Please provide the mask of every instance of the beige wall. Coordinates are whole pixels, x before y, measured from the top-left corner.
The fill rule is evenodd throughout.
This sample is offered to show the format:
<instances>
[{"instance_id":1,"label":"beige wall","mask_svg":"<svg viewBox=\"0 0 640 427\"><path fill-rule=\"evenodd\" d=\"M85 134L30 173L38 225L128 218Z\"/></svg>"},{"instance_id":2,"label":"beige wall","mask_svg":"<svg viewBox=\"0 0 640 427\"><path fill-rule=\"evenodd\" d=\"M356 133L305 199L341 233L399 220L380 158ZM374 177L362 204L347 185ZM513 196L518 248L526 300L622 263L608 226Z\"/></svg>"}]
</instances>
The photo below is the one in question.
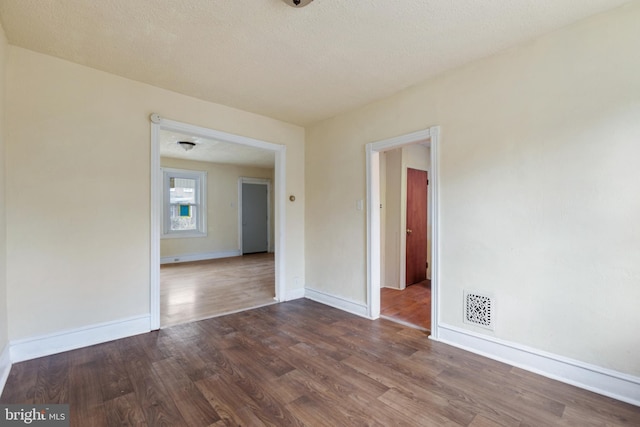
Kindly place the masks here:
<instances>
[{"instance_id":1,"label":"beige wall","mask_svg":"<svg viewBox=\"0 0 640 427\"><path fill-rule=\"evenodd\" d=\"M208 207L207 224L208 233L206 237L190 238L170 238L161 240L161 257L173 257L194 254L235 251L239 250L238 239L238 182L240 177L261 178L271 180L273 193L273 169L210 163L172 158L161 158L161 166L166 167L207 172L207 203ZM273 196L271 202L270 223L271 232L274 228ZM273 234L270 239L273 245Z\"/></svg>"},{"instance_id":2,"label":"beige wall","mask_svg":"<svg viewBox=\"0 0 640 427\"><path fill-rule=\"evenodd\" d=\"M11 108L6 111L7 163L7 286L9 306L9 339L20 339L149 313L150 270L150 113L159 113L162 117L285 145L287 149L286 192L297 196L296 202L286 204L286 291L293 290L296 276L303 287L304 266L304 129L294 125L181 95L20 48L9 47L7 103Z\"/></svg>"},{"instance_id":3,"label":"beige wall","mask_svg":"<svg viewBox=\"0 0 640 427\"><path fill-rule=\"evenodd\" d=\"M365 144L440 124L441 322L633 375L640 375L640 341L634 331L640 323L640 285L640 221L640 200L638 196L640 144L640 56L636 54L640 37L640 4L636 2L594 17L521 46L445 74L389 98L307 128L307 200L306 233L307 247L307 286L332 294L366 302L365 239L365 213L353 210L353 201L365 196ZM496 299L495 333L463 324L462 303L464 289L493 293Z\"/></svg>"},{"instance_id":4,"label":"beige wall","mask_svg":"<svg viewBox=\"0 0 640 427\"><path fill-rule=\"evenodd\" d=\"M5 184L6 161L5 152L5 136L6 132L5 115L5 105L7 102L5 98L6 60L8 47L6 38L3 29L0 24L0 352L2 352L8 342L7 307L7 292L6 251L6 207Z\"/></svg>"},{"instance_id":5,"label":"beige wall","mask_svg":"<svg viewBox=\"0 0 640 427\"><path fill-rule=\"evenodd\" d=\"M402 159L402 149L397 149L382 153L380 163L385 165L385 173L381 175L381 193L385 194L385 200L382 201L381 224L385 238L381 243L381 264L382 268L381 275L381 287L402 288L400 280L401 262L400 258L401 224L401 215L402 209L401 205Z\"/></svg>"}]
</instances>

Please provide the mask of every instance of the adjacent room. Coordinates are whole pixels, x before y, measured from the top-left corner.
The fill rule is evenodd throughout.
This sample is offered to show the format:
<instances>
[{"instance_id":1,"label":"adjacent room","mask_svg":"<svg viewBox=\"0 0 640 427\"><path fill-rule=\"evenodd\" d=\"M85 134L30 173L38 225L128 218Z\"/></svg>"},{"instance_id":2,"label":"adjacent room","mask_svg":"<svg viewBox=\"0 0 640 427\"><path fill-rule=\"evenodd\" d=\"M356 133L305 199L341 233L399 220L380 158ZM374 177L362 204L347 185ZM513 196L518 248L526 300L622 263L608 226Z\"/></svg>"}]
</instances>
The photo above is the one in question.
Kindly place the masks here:
<instances>
[{"instance_id":1,"label":"adjacent room","mask_svg":"<svg viewBox=\"0 0 640 427\"><path fill-rule=\"evenodd\" d=\"M380 159L381 243L381 317L424 330L429 331L431 326L431 272L429 267L431 263L431 226L428 206L430 195L428 189L431 152L428 144L414 144L398 148L382 152Z\"/></svg>"},{"instance_id":2,"label":"adjacent room","mask_svg":"<svg viewBox=\"0 0 640 427\"><path fill-rule=\"evenodd\" d=\"M179 324L275 303L275 288L272 185L274 177L275 157L270 151L183 133L164 130L159 134L160 162L162 173L162 209L160 255L160 305L161 327Z\"/></svg>"}]
</instances>

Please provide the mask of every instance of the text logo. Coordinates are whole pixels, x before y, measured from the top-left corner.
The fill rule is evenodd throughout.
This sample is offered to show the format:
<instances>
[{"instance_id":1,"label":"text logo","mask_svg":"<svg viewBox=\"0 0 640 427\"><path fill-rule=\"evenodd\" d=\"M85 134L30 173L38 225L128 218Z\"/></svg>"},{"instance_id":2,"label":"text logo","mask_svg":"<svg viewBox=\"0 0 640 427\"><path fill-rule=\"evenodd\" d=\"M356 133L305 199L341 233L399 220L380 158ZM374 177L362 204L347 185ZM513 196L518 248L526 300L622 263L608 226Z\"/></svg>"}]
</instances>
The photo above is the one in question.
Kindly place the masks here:
<instances>
[{"instance_id":1,"label":"text logo","mask_svg":"<svg viewBox=\"0 0 640 427\"><path fill-rule=\"evenodd\" d=\"M50 427L69 427L69 405L65 404L37 405L30 405L12 404L10 405L0 405L0 427L9 426L27 426Z\"/></svg>"}]
</instances>

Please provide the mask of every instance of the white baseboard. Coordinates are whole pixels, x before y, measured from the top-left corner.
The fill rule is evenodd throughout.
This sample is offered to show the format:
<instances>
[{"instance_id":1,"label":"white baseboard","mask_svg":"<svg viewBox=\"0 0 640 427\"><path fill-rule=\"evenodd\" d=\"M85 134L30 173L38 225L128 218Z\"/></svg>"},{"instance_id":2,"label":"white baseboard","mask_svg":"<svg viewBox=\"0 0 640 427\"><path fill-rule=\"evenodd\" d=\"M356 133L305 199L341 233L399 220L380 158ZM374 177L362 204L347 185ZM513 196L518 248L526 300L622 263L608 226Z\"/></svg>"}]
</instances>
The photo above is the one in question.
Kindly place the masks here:
<instances>
[{"instance_id":1,"label":"white baseboard","mask_svg":"<svg viewBox=\"0 0 640 427\"><path fill-rule=\"evenodd\" d=\"M10 345L8 342L0 354L0 394L2 394L12 366L10 354Z\"/></svg>"},{"instance_id":2,"label":"white baseboard","mask_svg":"<svg viewBox=\"0 0 640 427\"><path fill-rule=\"evenodd\" d=\"M290 290L286 292L284 301L292 301L290 300L300 299L305 297L305 288L300 288L302 289L298 289Z\"/></svg>"},{"instance_id":3,"label":"white baseboard","mask_svg":"<svg viewBox=\"0 0 640 427\"><path fill-rule=\"evenodd\" d=\"M238 256L242 255L240 250L234 250L232 251L212 252L193 254L184 254L172 256L161 257L160 263L162 264L175 263L197 261L213 259L232 257Z\"/></svg>"},{"instance_id":4,"label":"white baseboard","mask_svg":"<svg viewBox=\"0 0 640 427\"><path fill-rule=\"evenodd\" d=\"M366 304L361 303L341 297L340 297L317 290L306 288L305 291L305 298L357 315L362 317L369 318Z\"/></svg>"},{"instance_id":5,"label":"white baseboard","mask_svg":"<svg viewBox=\"0 0 640 427\"><path fill-rule=\"evenodd\" d=\"M93 345L143 333L150 332L150 315L143 315L84 327L20 340L12 341L10 345L10 361L14 363Z\"/></svg>"},{"instance_id":6,"label":"white baseboard","mask_svg":"<svg viewBox=\"0 0 640 427\"><path fill-rule=\"evenodd\" d=\"M438 338L434 340L448 344L529 371L600 394L638 406L640 406L640 378L550 353L494 338L453 326L439 323L437 334Z\"/></svg>"}]
</instances>

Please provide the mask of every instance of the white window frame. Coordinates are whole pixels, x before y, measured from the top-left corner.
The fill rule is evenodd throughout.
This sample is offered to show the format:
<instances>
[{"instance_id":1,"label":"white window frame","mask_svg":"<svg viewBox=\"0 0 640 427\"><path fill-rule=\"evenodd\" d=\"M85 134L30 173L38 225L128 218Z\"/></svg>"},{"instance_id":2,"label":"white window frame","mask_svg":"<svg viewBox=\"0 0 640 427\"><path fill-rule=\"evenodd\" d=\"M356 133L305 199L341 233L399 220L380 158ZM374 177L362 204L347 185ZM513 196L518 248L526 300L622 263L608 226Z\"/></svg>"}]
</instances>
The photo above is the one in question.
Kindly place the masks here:
<instances>
[{"instance_id":1,"label":"white window frame","mask_svg":"<svg viewBox=\"0 0 640 427\"><path fill-rule=\"evenodd\" d=\"M207 172L170 168L161 168L163 180L162 215L162 238L182 238L207 237L207 216L208 212L207 207ZM197 230L171 230L169 184L171 178L192 179L196 181L196 204L198 207L197 211L199 214L196 219Z\"/></svg>"}]
</instances>

